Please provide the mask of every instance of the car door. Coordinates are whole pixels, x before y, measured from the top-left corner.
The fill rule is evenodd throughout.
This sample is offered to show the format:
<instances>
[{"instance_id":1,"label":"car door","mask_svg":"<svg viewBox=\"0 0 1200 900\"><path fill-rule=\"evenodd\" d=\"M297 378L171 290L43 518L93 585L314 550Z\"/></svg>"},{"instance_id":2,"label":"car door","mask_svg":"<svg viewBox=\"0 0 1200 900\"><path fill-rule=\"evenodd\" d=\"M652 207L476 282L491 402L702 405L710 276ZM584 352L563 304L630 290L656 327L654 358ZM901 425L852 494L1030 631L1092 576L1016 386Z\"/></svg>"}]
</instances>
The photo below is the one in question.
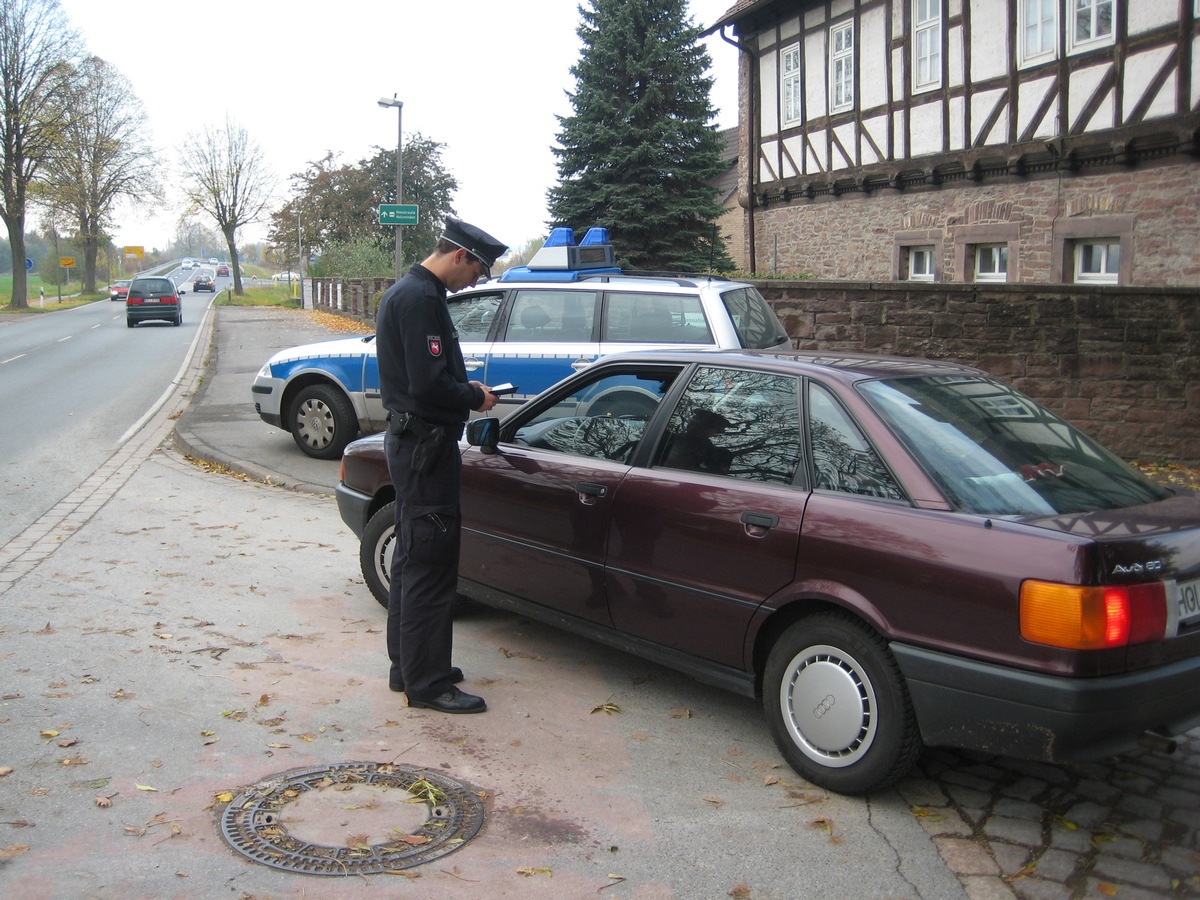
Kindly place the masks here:
<instances>
[{"instance_id":1,"label":"car door","mask_svg":"<svg viewBox=\"0 0 1200 900\"><path fill-rule=\"evenodd\" d=\"M760 603L792 582L807 492L794 484L803 457L797 377L703 365L694 372L669 417L651 466L630 471L613 504L605 573L609 606L616 629L730 667L743 668L744 636Z\"/></svg>"},{"instance_id":2,"label":"car door","mask_svg":"<svg viewBox=\"0 0 1200 900\"><path fill-rule=\"evenodd\" d=\"M516 288L500 332L487 350L485 383L494 385L507 382L517 386L519 390L504 401L512 407L538 394L566 377L591 365L600 355L595 326L598 291L557 286Z\"/></svg>"},{"instance_id":3,"label":"car door","mask_svg":"<svg viewBox=\"0 0 1200 900\"><path fill-rule=\"evenodd\" d=\"M604 625L611 624L605 592L603 570L613 502L630 470L629 461L645 433L649 416L616 417L602 413L605 398L615 391L642 395L648 404L660 401L680 367L632 372L628 367L599 373L596 378L582 380L507 423L497 453L465 452L463 459L462 509L464 533L459 575L512 596Z\"/></svg>"}]
</instances>

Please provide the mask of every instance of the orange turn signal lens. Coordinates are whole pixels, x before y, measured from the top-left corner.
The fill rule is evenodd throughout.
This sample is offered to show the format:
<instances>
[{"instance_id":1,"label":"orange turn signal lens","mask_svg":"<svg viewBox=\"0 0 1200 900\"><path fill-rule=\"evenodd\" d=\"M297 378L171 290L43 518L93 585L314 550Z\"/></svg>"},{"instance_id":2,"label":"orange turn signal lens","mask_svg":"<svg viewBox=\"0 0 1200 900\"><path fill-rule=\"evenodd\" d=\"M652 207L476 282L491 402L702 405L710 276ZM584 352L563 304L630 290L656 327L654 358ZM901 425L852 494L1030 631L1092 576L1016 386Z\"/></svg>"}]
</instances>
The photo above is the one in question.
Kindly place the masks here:
<instances>
[{"instance_id":1,"label":"orange turn signal lens","mask_svg":"<svg viewBox=\"0 0 1200 900\"><path fill-rule=\"evenodd\" d=\"M1032 580L1022 582L1020 594L1020 621L1022 638L1032 642L1069 649L1084 650L1104 649L1164 638L1167 622L1165 585L1158 583L1107 587L1068 585Z\"/></svg>"}]
</instances>

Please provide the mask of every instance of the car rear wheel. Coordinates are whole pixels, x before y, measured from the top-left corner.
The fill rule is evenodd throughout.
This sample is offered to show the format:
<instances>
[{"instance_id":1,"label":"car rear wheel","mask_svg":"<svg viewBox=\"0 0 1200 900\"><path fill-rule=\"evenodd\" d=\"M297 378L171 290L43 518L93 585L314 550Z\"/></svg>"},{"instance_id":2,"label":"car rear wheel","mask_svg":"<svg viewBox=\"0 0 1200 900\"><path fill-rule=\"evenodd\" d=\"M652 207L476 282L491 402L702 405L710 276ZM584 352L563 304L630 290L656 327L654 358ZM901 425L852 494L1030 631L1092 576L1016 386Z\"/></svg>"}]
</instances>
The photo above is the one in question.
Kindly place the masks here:
<instances>
[{"instance_id":1,"label":"car rear wheel","mask_svg":"<svg viewBox=\"0 0 1200 900\"><path fill-rule=\"evenodd\" d=\"M391 566L394 551L395 529L395 503L391 502L379 509L370 519L363 533L360 544L360 567L367 585L378 602L387 609Z\"/></svg>"},{"instance_id":2,"label":"car rear wheel","mask_svg":"<svg viewBox=\"0 0 1200 900\"><path fill-rule=\"evenodd\" d=\"M132 328L136 325L133 319L127 318L127 326L128 328Z\"/></svg>"},{"instance_id":3,"label":"car rear wheel","mask_svg":"<svg viewBox=\"0 0 1200 900\"><path fill-rule=\"evenodd\" d=\"M309 456L319 459L338 459L346 445L357 436L358 428L353 409L347 397L338 389L325 383L304 387L297 395L292 405L289 418L290 428L296 443Z\"/></svg>"},{"instance_id":4,"label":"car rear wheel","mask_svg":"<svg viewBox=\"0 0 1200 900\"><path fill-rule=\"evenodd\" d=\"M802 776L814 784L842 794L862 794L877 790L899 779L911 769L922 751L916 720L904 680L883 638L846 612L829 612L808 617L788 627L771 649L764 672L763 703L772 735L789 764Z\"/></svg>"}]
</instances>

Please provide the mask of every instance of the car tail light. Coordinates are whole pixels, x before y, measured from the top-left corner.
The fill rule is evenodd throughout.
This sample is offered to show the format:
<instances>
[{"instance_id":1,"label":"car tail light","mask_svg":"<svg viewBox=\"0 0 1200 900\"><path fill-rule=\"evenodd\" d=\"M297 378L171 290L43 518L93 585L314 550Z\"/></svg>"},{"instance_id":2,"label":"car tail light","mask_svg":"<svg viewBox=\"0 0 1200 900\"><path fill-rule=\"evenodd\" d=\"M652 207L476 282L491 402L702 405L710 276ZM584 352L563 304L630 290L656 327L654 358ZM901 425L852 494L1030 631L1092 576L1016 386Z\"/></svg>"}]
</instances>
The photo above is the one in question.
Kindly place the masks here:
<instances>
[{"instance_id":1,"label":"car tail light","mask_svg":"<svg viewBox=\"0 0 1200 900\"><path fill-rule=\"evenodd\" d=\"M127 296L126 300L128 305L142 305L142 298L138 297L129 297Z\"/></svg>"},{"instance_id":2,"label":"car tail light","mask_svg":"<svg viewBox=\"0 0 1200 900\"><path fill-rule=\"evenodd\" d=\"M1168 617L1165 584L1158 582L1119 586L1081 586L1029 580L1022 583L1020 594L1020 620L1022 637L1031 642L1078 650L1106 649L1157 640L1165 637Z\"/></svg>"}]
</instances>

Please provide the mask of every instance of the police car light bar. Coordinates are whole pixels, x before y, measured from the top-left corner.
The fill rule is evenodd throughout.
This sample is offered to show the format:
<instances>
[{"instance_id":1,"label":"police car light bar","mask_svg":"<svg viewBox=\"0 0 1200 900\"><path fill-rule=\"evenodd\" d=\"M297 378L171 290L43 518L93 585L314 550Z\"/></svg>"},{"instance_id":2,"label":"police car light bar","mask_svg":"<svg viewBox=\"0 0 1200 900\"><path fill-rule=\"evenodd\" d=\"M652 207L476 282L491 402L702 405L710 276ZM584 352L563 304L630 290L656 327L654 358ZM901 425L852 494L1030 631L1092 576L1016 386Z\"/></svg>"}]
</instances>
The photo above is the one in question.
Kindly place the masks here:
<instances>
[{"instance_id":1,"label":"police car light bar","mask_svg":"<svg viewBox=\"0 0 1200 900\"><path fill-rule=\"evenodd\" d=\"M499 281L574 281L586 275L603 274L621 274L621 269L615 265L615 253L609 240L608 229L604 227L591 227L577 246L572 229L566 226L554 228L542 248L537 252L526 266L513 267L499 276Z\"/></svg>"}]
</instances>

